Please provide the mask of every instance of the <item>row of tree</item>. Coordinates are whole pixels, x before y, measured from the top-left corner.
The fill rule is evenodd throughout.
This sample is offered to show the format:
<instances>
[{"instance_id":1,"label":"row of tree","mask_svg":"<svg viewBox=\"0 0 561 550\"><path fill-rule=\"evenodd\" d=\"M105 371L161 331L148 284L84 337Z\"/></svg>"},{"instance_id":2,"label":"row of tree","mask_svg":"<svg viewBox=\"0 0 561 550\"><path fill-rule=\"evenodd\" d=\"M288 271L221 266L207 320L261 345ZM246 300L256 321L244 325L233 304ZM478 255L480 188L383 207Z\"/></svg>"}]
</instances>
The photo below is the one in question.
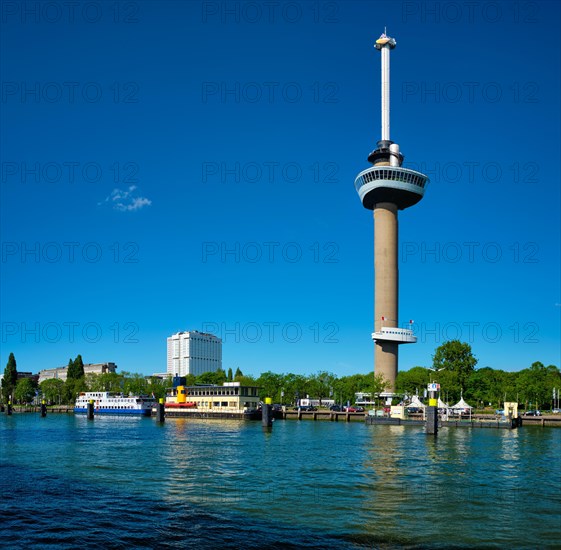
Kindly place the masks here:
<instances>
[{"instance_id":1,"label":"row of tree","mask_svg":"<svg viewBox=\"0 0 561 550\"><path fill-rule=\"evenodd\" d=\"M18 378L17 365L14 354L10 353L2 381L2 401L6 403L10 401L14 403L30 403L38 397L41 397L43 393L38 386L34 378ZM58 388L59 403L74 401L77 390L81 390L82 384L81 382L84 378L84 364L80 354L75 360L70 359L68 365L66 382L54 379L43 382L47 389L54 387Z\"/></svg>"},{"instance_id":2,"label":"row of tree","mask_svg":"<svg viewBox=\"0 0 561 550\"><path fill-rule=\"evenodd\" d=\"M454 339L436 348L431 368L418 366L398 373L396 384L397 394L422 395L429 382L439 382L441 386L441 397L452 405L462 396L473 406L480 407L490 405L498 408L506 401L517 401L526 407L549 408L553 405L553 391L561 390L561 371L554 365L545 366L540 362L535 362L528 368L513 373L487 367L476 369L477 361L469 345ZM309 376L290 373L281 374L268 371L256 377L244 375L238 367L234 373L231 368L226 371L207 372L199 376L188 375L186 385L205 384L221 384L227 381L237 381L244 385L259 386L261 398L270 397L276 402L286 404L294 403L300 398L308 396L321 400L329 398L341 403L354 401L356 392L367 392L375 396L384 390L386 383L384 379L371 373L350 375L341 377L323 370ZM165 380L127 372L84 375L84 364L80 355L69 361L66 381L55 379L46 380L37 387L30 378L18 379L15 357L10 354L2 383L2 396L5 403L11 398L13 402L29 403L38 396L51 403L72 404L80 391L107 391L151 395L164 398L167 389L171 387L171 378Z\"/></svg>"}]
</instances>

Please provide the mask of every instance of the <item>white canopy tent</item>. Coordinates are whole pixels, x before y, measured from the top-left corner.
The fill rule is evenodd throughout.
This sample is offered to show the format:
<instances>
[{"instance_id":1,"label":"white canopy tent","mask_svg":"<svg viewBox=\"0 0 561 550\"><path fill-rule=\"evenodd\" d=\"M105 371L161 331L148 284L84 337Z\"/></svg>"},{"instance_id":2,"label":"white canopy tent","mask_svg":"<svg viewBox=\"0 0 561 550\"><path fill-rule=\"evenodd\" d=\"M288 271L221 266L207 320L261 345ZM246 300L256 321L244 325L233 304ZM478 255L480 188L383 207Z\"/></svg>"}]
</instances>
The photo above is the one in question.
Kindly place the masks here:
<instances>
[{"instance_id":1,"label":"white canopy tent","mask_svg":"<svg viewBox=\"0 0 561 550\"><path fill-rule=\"evenodd\" d=\"M414 397L413 395L411 402L408 406L409 407L425 408L427 406L426 405L422 403L417 395L415 395Z\"/></svg>"},{"instance_id":2,"label":"white canopy tent","mask_svg":"<svg viewBox=\"0 0 561 550\"><path fill-rule=\"evenodd\" d=\"M458 409L466 410L470 410L474 407L472 407L464 401L463 396L458 403L451 407L454 410L460 410Z\"/></svg>"}]
</instances>

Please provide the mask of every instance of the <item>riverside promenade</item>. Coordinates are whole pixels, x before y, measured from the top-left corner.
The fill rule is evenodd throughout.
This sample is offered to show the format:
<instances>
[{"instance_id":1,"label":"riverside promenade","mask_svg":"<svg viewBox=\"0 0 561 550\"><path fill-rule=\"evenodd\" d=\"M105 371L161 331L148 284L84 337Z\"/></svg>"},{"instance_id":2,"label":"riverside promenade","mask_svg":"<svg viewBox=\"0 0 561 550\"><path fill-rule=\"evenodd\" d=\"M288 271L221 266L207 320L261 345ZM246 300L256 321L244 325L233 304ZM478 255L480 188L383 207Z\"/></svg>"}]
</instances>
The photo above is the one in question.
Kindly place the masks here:
<instances>
[{"instance_id":1,"label":"riverside promenade","mask_svg":"<svg viewBox=\"0 0 561 550\"><path fill-rule=\"evenodd\" d=\"M415 414L405 419L398 419L386 417L378 417L358 412L339 412L326 410L308 411L285 410L273 412L275 420L304 420L342 422L365 422L370 425L424 425L425 421L420 414ZM451 417L447 420L439 420L439 427L501 428L506 429L524 426L561 427L561 414L546 414L538 417L530 416L521 416L514 420L512 426L500 416L485 414L474 414L469 418L465 416L461 417ZM74 407L66 405L56 405L47 407L47 414L51 413L74 414ZM27 406L15 405L12 410L14 414L27 413L41 413L41 406ZM5 406L0 412L6 414Z\"/></svg>"},{"instance_id":2,"label":"riverside promenade","mask_svg":"<svg viewBox=\"0 0 561 550\"><path fill-rule=\"evenodd\" d=\"M32 405L33 406L12 405L12 413L41 413L41 405L36 406ZM47 407L47 413L74 413L74 407L66 405L56 405ZM2 413L6 413L6 408L7 407L3 406Z\"/></svg>"},{"instance_id":3,"label":"riverside promenade","mask_svg":"<svg viewBox=\"0 0 561 550\"><path fill-rule=\"evenodd\" d=\"M301 411L288 410L275 412L275 419L292 420L304 420L340 422L349 422L364 421L368 424L375 425L424 425L425 422L421 415L413 415L405 419L398 419L386 417L378 417L362 413L337 412L328 410L308 411ZM502 428L509 429L514 427L536 425L546 427L561 427L561 415L550 414L538 417L522 416L512 421L512 425L506 420L498 415L474 414L470 418L465 416L461 417L451 417L447 420L439 420L439 426L444 427Z\"/></svg>"}]
</instances>

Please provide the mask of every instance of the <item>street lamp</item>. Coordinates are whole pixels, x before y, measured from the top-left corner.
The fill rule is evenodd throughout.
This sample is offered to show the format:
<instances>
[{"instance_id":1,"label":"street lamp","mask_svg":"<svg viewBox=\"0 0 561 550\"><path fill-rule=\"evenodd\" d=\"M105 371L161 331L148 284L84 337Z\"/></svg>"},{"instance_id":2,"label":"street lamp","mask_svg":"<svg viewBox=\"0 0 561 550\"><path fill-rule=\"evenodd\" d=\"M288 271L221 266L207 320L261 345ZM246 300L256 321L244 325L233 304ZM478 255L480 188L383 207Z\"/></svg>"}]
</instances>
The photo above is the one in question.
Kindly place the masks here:
<instances>
[{"instance_id":1,"label":"street lamp","mask_svg":"<svg viewBox=\"0 0 561 550\"><path fill-rule=\"evenodd\" d=\"M434 372L439 372L445 370L445 367L443 367L438 369L434 367L427 367L427 370ZM432 383L431 374L429 374L429 375L429 381L431 381Z\"/></svg>"}]
</instances>

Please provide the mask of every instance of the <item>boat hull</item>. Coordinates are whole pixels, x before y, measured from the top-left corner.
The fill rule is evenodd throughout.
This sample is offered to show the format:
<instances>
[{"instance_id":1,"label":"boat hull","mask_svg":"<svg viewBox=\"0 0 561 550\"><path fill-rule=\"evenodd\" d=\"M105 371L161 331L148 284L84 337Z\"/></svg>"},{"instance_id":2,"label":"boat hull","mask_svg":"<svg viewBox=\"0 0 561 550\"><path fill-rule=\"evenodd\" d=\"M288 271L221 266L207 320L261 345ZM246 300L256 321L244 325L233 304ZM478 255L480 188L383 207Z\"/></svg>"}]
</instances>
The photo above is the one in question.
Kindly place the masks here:
<instances>
[{"instance_id":1,"label":"boat hull","mask_svg":"<svg viewBox=\"0 0 561 550\"><path fill-rule=\"evenodd\" d=\"M261 419L260 411L221 412L209 411L202 411L191 408L169 408L165 407L165 416L170 418L177 417L183 418L202 419L214 418L248 420L257 420Z\"/></svg>"},{"instance_id":2,"label":"boat hull","mask_svg":"<svg viewBox=\"0 0 561 550\"><path fill-rule=\"evenodd\" d=\"M128 416L151 416L151 409L131 409L121 410L105 408L94 408L94 415L105 415ZM74 413L79 414L83 414L87 413L87 408L74 407Z\"/></svg>"}]
</instances>

